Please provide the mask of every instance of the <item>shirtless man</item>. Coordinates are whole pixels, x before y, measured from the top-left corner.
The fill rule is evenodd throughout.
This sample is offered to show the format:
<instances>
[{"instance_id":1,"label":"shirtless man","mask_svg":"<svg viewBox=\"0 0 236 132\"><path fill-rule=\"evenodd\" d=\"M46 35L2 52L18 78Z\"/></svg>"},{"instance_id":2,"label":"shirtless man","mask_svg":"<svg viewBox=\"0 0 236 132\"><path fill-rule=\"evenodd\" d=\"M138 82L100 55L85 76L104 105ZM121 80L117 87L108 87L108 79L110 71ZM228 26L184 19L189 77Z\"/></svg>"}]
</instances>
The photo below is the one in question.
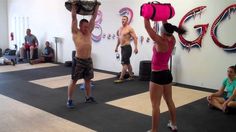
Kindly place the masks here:
<instances>
[{"instance_id":1,"label":"shirtless man","mask_svg":"<svg viewBox=\"0 0 236 132\"><path fill-rule=\"evenodd\" d=\"M72 33L74 44L75 44L76 52L75 58L76 62L75 70L72 73L72 75L70 83L68 87L68 96L67 107L70 108L74 108L75 106L72 100L72 95L75 89L76 85L76 83L78 80L83 78L85 82L86 96L86 102L95 102L94 98L91 95L91 88L90 84L91 80L94 76L93 69L93 65L91 57L92 42L91 37L95 24L95 21L100 3L96 6L95 11L90 20L90 21L83 19L79 22L79 28L78 30L77 23L77 18L76 14L77 6L74 4L72 4L72 11L71 9L72 17Z\"/></svg>"},{"instance_id":2,"label":"shirtless man","mask_svg":"<svg viewBox=\"0 0 236 132\"><path fill-rule=\"evenodd\" d=\"M137 44L137 37L135 33L133 28L129 25L128 24L128 18L127 16L123 16L122 19L122 26L118 31L118 42L116 47L115 52L118 52L118 48L120 44L121 46L121 63L123 67L122 68L121 74L119 78L120 79L113 81L116 83L120 83L124 81L124 76L127 70L128 70L130 77L129 76L128 80L133 80L133 74L132 67L130 63L130 59L132 52L132 48L130 44L131 40L131 38L133 38L135 46L134 53L136 54L138 53Z\"/></svg>"}]
</instances>

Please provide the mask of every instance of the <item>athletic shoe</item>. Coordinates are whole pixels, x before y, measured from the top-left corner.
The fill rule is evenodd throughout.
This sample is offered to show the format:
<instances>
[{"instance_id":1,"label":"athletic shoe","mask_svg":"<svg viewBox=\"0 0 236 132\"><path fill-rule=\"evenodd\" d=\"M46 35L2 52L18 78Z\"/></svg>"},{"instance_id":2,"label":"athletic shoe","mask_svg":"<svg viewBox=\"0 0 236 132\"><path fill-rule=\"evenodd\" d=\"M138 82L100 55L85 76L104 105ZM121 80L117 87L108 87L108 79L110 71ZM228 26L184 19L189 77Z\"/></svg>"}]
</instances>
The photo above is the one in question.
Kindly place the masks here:
<instances>
[{"instance_id":1,"label":"athletic shoe","mask_svg":"<svg viewBox=\"0 0 236 132\"><path fill-rule=\"evenodd\" d=\"M87 98L84 99L86 99L85 102L86 103L95 103L97 101L93 98L95 97L91 97Z\"/></svg>"},{"instance_id":2,"label":"athletic shoe","mask_svg":"<svg viewBox=\"0 0 236 132\"><path fill-rule=\"evenodd\" d=\"M130 77L125 80L129 80L127 81L133 81L134 79L133 75L132 77L131 75Z\"/></svg>"},{"instance_id":3,"label":"athletic shoe","mask_svg":"<svg viewBox=\"0 0 236 132\"><path fill-rule=\"evenodd\" d=\"M125 81L122 79L117 79L119 80L115 80L114 83L123 83Z\"/></svg>"},{"instance_id":4,"label":"athletic shoe","mask_svg":"<svg viewBox=\"0 0 236 132\"><path fill-rule=\"evenodd\" d=\"M15 66L16 62L12 59L11 58L12 65Z\"/></svg>"},{"instance_id":5,"label":"athletic shoe","mask_svg":"<svg viewBox=\"0 0 236 132\"><path fill-rule=\"evenodd\" d=\"M177 126L172 124L170 120L169 123L168 122L167 127L169 127L170 128L172 132L177 132Z\"/></svg>"},{"instance_id":6,"label":"athletic shoe","mask_svg":"<svg viewBox=\"0 0 236 132\"><path fill-rule=\"evenodd\" d=\"M71 109L75 108L75 105L74 105L72 100L68 100L67 103L67 108Z\"/></svg>"},{"instance_id":7,"label":"athletic shoe","mask_svg":"<svg viewBox=\"0 0 236 132\"><path fill-rule=\"evenodd\" d=\"M31 65L35 64L33 62L33 60L29 60L29 64Z\"/></svg>"},{"instance_id":8,"label":"athletic shoe","mask_svg":"<svg viewBox=\"0 0 236 132\"><path fill-rule=\"evenodd\" d=\"M21 58L17 61L19 62L23 62L23 59Z\"/></svg>"}]
</instances>

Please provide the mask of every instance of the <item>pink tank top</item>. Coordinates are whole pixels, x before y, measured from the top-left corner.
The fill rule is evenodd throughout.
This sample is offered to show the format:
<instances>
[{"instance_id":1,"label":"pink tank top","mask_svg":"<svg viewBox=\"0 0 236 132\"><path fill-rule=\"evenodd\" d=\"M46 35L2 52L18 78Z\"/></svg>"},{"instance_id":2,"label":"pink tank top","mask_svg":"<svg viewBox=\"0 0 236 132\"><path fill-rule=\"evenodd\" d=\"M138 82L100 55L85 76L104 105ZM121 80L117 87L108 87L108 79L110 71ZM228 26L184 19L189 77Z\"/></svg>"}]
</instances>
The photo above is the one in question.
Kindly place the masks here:
<instances>
[{"instance_id":1,"label":"pink tank top","mask_svg":"<svg viewBox=\"0 0 236 132\"><path fill-rule=\"evenodd\" d=\"M174 45L175 43L173 39L169 41L168 42L169 47L167 52L157 52L157 51L154 44L153 49L152 64L152 70L156 71L160 71L167 70L169 69L168 64L170 58L172 53L173 47L174 49Z\"/></svg>"}]
</instances>

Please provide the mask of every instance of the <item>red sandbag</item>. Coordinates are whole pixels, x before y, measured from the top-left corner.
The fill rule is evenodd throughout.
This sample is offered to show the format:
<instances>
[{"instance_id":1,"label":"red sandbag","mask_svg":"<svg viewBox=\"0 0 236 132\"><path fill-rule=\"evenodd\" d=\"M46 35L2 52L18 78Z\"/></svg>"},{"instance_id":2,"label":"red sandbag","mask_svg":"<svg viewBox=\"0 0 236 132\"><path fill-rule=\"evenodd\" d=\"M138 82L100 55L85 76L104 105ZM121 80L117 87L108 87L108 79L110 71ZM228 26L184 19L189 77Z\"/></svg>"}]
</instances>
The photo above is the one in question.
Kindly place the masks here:
<instances>
[{"instance_id":1,"label":"red sandbag","mask_svg":"<svg viewBox=\"0 0 236 132\"><path fill-rule=\"evenodd\" d=\"M146 3L141 6L140 15L144 17L145 18L150 19L154 21L164 21L170 19L175 15L175 11L173 7L172 8L171 4L167 3L162 3L164 4L157 2L152 2L150 3Z\"/></svg>"}]
</instances>

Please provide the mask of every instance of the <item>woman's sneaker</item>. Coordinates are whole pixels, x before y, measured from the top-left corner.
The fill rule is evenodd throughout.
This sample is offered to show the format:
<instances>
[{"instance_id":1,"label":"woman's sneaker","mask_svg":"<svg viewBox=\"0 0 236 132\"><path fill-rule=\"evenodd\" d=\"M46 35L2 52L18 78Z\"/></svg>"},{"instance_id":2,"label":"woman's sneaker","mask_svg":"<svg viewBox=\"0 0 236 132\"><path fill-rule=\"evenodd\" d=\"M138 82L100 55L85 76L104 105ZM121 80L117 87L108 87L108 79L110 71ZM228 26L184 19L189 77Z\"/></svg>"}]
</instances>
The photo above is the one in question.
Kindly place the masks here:
<instances>
[{"instance_id":1,"label":"woman's sneaker","mask_svg":"<svg viewBox=\"0 0 236 132\"><path fill-rule=\"evenodd\" d=\"M169 127L172 131L173 132L177 132L177 126L172 124L170 120L169 123L168 122L167 127Z\"/></svg>"},{"instance_id":2,"label":"woman's sneaker","mask_svg":"<svg viewBox=\"0 0 236 132\"><path fill-rule=\"evenodd\" d=\"M71 109L75 108L75 105L74 105L72 100L68 100L67 103L67 108Z\"/></svg>"}]
</instances>

